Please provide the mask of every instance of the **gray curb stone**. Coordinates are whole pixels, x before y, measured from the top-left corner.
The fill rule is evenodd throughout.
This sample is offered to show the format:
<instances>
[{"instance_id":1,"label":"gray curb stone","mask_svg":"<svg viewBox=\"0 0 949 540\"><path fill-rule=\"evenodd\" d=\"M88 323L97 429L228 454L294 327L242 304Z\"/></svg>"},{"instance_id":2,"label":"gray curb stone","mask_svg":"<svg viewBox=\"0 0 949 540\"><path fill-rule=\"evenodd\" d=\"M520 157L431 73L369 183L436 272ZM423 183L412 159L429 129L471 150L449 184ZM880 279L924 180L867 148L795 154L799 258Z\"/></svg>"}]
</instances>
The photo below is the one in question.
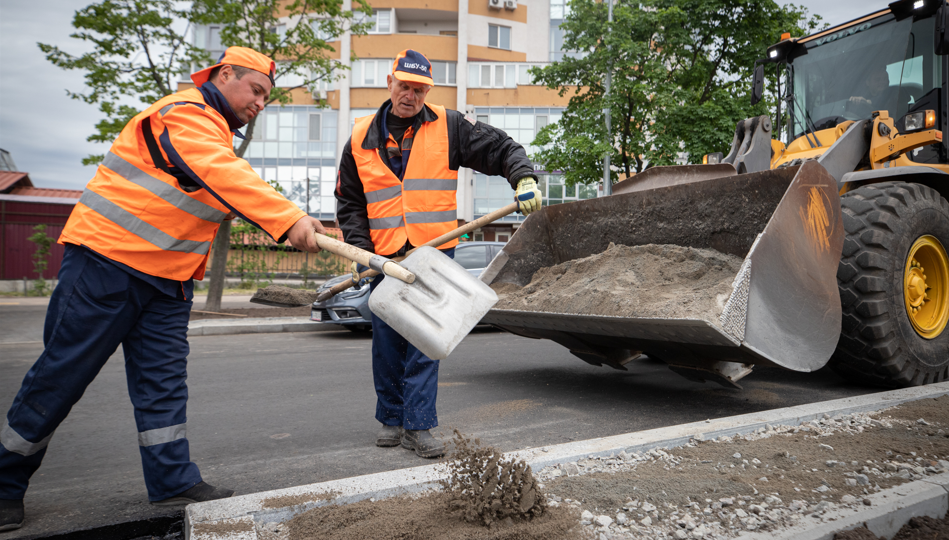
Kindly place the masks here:
<instances>
[{"instance_id":1,"label":"gray curb stone","mask_svg":"<svg viewBox=\"0 0 949 540\"><path fill-rule=\"evenodd\" d=\"M315 322L299 317L285 317L281 318L249 318L236 320L218 319L208 319L189 322L188 337L219 335L229 335L257 333L306 332L316 332L337 331L345 330L338 325L331 325Z\"/></svg>"},{"instance_id":2,"label":"gray curb stone","mask_svg":"<svg viewBox=\"0 0 949 540\"><path fill-rule=\"evenodd\" d=\"M446 474L444 465L429 465L259 493L188 505L185 510L185 540L262 540L257 533L257 525L265 523L281 523L312 508L329 504L346 504L370 498L378 499L400 494L419 492L435 486ZM878 410L921 399L934 398L949 394L949 381L930 385L840 399L643 431L506 453L505 457L525 460L535 470L574 461L584 457L648 451L653 448L672 448L684 445L699 434L707 438L747 434L767 425L794 425L820 418L825 414L841 415ZM749 536L748 540L769 538L833 538L818 530L825 525L839 531L871 523L882 528L887 522L903 524L900 517L926 514L946 512L948 473L879 492L870 497L873 504L860 519L849 526L841 520L845 516L856 516L853 510L837 509L841 516L836 522L817 521L788 536L772 533L763 537ZM291 507L265 508L266 501L284 497L298 497L311 500ZM229 533L209 533L209 526L233 524ZM938 477L943 484L934 483Z\"/></svg>"},{"instance_id":3,"label":"gray curb stone","mask_svg":"<svg viewBox=\"0 0 949 540\"><path fill-rule=\"evenodd\" d=\"M815 519L813 524L799 524L780 531L772 531L765 533L752 533L741 536L736 540L832 540L835 533L866 526L873 534L891 539L910 518L920 516L927 516L941 519L949 509L949 472L939 475L893 487L867 497L871 501L871 505L865 509L839 508L826 513L819 523Z\"/></svg>"}]
</instances>

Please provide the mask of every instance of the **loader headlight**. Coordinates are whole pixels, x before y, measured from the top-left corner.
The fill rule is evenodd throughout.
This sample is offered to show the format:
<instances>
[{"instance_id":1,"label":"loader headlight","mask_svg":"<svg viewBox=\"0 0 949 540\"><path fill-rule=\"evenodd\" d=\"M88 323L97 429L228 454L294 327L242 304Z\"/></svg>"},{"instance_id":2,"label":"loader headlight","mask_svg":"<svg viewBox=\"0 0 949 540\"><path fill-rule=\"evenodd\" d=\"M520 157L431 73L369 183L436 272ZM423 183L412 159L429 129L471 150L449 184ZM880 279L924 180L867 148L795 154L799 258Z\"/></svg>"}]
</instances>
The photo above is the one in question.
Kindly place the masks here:
<instances>
[{"instance_id":1,"label":"loader headlight","mask_svg":"<svg viewBox=\"0 0 949 540\"><path fill-rule=\"evenodd\" d=\"M723 158L723 153L718 152L716 153L706 154L703 158L703 164L719 164Z\"/></svg>"},{"instance_id":2,"label":"loader headlight","mask_svg":"<svg viewBox=\"0 0 949 540\"><path fill-rule=\"evenodd\" d=\"M909 132L935 127L935 110L925 110L907 114L904 118L904 131Z\"/></svg>"}]
</instances>

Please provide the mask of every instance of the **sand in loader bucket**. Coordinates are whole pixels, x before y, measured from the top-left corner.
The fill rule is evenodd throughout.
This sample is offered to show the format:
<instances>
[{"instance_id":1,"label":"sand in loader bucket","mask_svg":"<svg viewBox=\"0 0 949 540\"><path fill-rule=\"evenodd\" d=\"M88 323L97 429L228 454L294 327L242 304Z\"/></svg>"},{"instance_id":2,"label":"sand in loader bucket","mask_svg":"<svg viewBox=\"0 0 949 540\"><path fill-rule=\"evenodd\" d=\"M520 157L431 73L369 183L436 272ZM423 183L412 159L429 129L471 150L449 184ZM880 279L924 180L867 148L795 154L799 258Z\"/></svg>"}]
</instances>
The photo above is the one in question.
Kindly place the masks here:
<instances>
[{"instance_id":1,"label":"sand in loader bucket","mask_svg":"<svg viewBox=\"0 0 949 540\"><path fill-rule=\"evenodd\" d=\"M630 247L611 243L605 252L537 270L528 286L521 287L511 283L495 283L491 285L500 299L493 309L625 317L702 319L720 327L719 319L733 288L733 283L744 259L713 250L670 245L650 244Z\"/></svg>"},{"instance_id":2,"label":"sand in loader bucket","mask_svg":"<svg viewBox=\"0 0 949 540\"><path fill-rule=\"evenodd\" d=\"M315 302L318 295L316 291L301 289L296 289L278 285L270 285L255 292L251 301L271 305L300 306L307 306Z\"/></svg>"}]
</instances>

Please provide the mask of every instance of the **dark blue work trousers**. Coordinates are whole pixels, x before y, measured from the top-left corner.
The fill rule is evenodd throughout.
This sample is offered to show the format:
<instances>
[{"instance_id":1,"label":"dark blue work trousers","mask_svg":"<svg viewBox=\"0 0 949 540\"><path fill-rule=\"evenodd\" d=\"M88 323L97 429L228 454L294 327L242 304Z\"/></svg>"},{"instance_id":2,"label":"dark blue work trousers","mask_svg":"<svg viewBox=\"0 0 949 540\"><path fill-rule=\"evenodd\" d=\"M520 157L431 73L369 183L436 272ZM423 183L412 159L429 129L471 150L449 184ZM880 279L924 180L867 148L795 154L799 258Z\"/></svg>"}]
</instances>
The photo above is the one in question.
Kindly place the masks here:
<instances>
[{"instance_id":1,"label":"dark blue work trousers","mask_svg":"<svg viewBox=\"0 0 949 540\"><path fill-rule=\"evenodd\" d=\"M387 426L401 426L409 430L426 430L438 426L436 406L439 361L427 357L385 322L372 314L372 362L374 383L377 396L376 419ZM382 282L385 275L377 275L371 284L372 291ZM454 248L441 252L453 258Z\"/></svg>"},{"instance_id":2,"label":"dark blue work trousers","mask_svg":"<svg viewBox=\"0 0 949 540\"><path fill-rule=\"evenodd\" d=\"M192 301L173 298L120 268L103 261L84 248L67 244L57 286L50 300L44 328L45 350L26 375L0 433L0 499L23 499L32 475L39 467L54 432L119 345L123 345L129 394L133 404L145 480L150 501L163 500L182 492L202 481L197 466L190 461L188 441L185 437L187 392L186 367L188 352L187 329Z\"/></svg>"}]
</instances>

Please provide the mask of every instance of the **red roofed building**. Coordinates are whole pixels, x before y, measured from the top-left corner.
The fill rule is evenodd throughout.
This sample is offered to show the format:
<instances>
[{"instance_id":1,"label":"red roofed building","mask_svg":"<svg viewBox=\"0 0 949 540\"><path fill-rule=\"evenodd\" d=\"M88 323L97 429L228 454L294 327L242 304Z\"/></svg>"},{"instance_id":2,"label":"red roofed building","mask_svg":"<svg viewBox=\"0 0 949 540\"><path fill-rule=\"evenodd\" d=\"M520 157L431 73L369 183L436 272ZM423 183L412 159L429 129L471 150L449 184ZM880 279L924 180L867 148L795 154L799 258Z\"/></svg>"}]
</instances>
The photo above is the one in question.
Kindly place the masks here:
<instances>
[{"instance_id":1,"label":"red roofed building","mask_svg":"<svg viewBox=\"0 0 949 540\"><path fill-rule=\"evenodd\" d=\"M81 190L39 188L34 186L27 173L7 170L0 166L0 280L21 279L35 279L39 277L33 269L32 255L36 252L36 245L27 239L34 233L33 227L40 224L46 224L46 234L54 239L58 238L69 215L82 194ZM63 246L53 243L47 269L42 277L49 280L58 274L63 256Z\"/></svg>"}]
</instances>

